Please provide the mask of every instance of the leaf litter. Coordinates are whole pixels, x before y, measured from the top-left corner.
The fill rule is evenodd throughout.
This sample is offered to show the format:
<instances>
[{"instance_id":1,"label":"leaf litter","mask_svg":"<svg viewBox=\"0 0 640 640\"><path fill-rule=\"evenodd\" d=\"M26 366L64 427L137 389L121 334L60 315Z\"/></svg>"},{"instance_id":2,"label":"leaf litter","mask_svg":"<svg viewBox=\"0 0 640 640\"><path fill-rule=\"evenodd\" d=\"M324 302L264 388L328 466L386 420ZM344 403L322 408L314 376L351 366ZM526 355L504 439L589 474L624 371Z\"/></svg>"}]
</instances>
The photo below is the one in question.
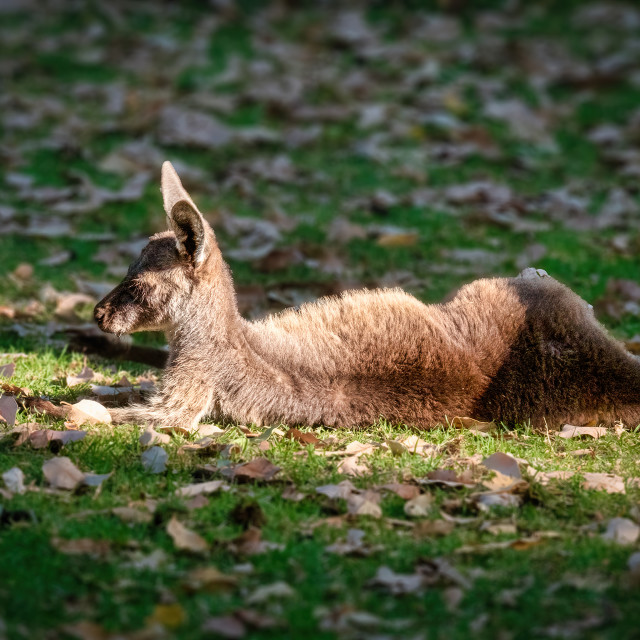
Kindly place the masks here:
<instances>
[{"instance_id":1,"label":"leaf litter","mask_svg":"<svg viewBox=\"0 0 640 640\"><path fill-rule=\"evenodd\" d=\"M479 33L478 40L468 40L459 8L451 6L446 13L424 12L403 21L401 41L359 8L333 12L318 21L306 44L278 37L279 11L264 9L246 27L261 60L229 55L222 70L210 73L205 87L192 90L176 81L186 69L201 69L210 39L225 21L225 9L184 44L162 33L135 42L126 61L127 73L140 80L135 89L120 81L99 87L71 80L67 102L52 92L6 98L2 122L12 139L5 183L10 202L26 202L31 209L23 212L12 204L0 204L5 233L49 241L96 242L96 236L81 232L83 217L109 204L137 200L166 153L161 144L243 152L215 182L203 170L184 161L179 171L198 188L217 198L221 187L244 204L264 204L260 181L268 183L268 207L294 208L289 187L302 188L312 201L318 188L326 198L326 182L296 157L307 148L316 154L334 128L353 122L352 146L359 159L416 185L405 193L378 183L340 212L342 226L332 230L338 264L356 282L363 274L347 260L347 242L370 244L387 260L423 249L429 235L394 216L404 206L448 217L471 233L493 227L521 237L534 249L516 257L526 262L561 258L541 234L562 229L607 236L606 248L633 257L637 212L633 184L625 181L638 176L637 118L600 109L597 121L584 127L578 114L595 101L602 86L633 79L638 70L625 43L638 21L636 8L590 4L573 11L574 29L614 29L617 61L606 55L611 46L601 34L580 35L588 55L573 51L560 39L527 34L525 44L512 43L503 30L518 29L531 17L526 7L473 14ZM574 491L573 475L584 489L633 495L637 485L617 468L603 466L599 426L564 428L557 438L591 437L596 441L583 460L567 458L567 470L553 471L534 454L524 480L509 459L487 457L483 469L419 436L398 435L379 443L352 444L340 451L320 450L360 486L368 486L369 473L375 472L377 486L365 490L341 483L316 494L336 501L353 516L371 511L363 527L377 520L369 516L387 508L377 492L391 493L409 504L425 503L411 534L417 536L446 535L467 524L490 534L517 536L508 544L525 550L546 537L513 533L513 525L475 511L480 504L517 502L529 484ZM536 172L538 163L554 164L561 136L555 136L569 120L574 135L588 141L599 171L613 166L620 179L614 188L589 179L570 184L563 172L557 172L557 185L522 188L494 177L491 165L512 158L501 137L524 150L512 164L518 171ZM285 214L291 221L249 220L227 213L224 228L234 244L235 258L272 273L295 264L313 268L304 245L287 246L291 224L323 223ZM92 139L110 132L137 138L114 147L98 161L99 169L122 176L121 187L105 189L84 174L64 173L60 186L39 185L24 167L33 148L73 152L79 140L90 153ZM287 463L279 463L277 441L267 436L279 473L262 461L251 465L255 449L218 451L211 441L190 442L192 453L228 461L229 480L270 481L269 491L298 496L314 495L313 485L292 486ZM462 274L505 268L518 250L496 244L478 248L447 246L440 256L443 264L416 268L415 279L425 288L438 267ZM35 296L0 312L24 331L49 303L64 323L76 322L97 293L81 290L56 294L47 302ZM45 422L66 418L79 425L98 425L106 415L72 418L48 401L2 387L0 418L13 429L19 405ZM637 311L640 297L629 281L593 274L607 290L597 307L616 319ZM289 287L264 286L250 299L249 308L314 297L307 283ZM101 27L80 34L82 54L118 70L124 62L101 42ZM379 629L384 617L344 607L333 618L336 630ZM236 612L206 621L210 632L245 635L256 627L249 613ZM83 431L46 429L42 425L21 431L33 444L75 439ZM113 252L106 263L120 269L140 238L120 242L112 235L101 248ZM230 116L243 104L270 115L262 126L231 124ZM544 628L548 635L579 634L597 626L597 616L586 616L582 627L577 620ZM39 278L38 265L21 265L11 273L11 283L25 292ZM153 622L172 628L181 618L180 608L164 601L153 610ZM164 445L172 453L175 439L192 436L176 431L143 434L142 446ZM456 417L452 425L477 434L493 434L497 425ZM490 160L485 171L462 179L457 170L472 156ZM309 73L306 46L323 53L327 76ZM134 385L115 386L93 386L96 398L124 397ZM233 543L241 552L262 547L261 533L254 531ZM33 41L28 31L9 21L12 46ZM446 166L452 177L444 184L416 167ZM297 430L290 437L305 447L321 448L313 433ZM521 78L533 100L514 94L504 75ZM73 264L75 257L51 248L49 266ZM67 378L68 386L96 382L85 369ZM136 507L113 507L114 515L135 524ZM100 556L99 543L59 543L61 548L91 550ZM181 497L194 499L211 493L198 481ZM394 456L393 469L380 478L377 457ZM451 86L443 81L461 60L465 70ZM433 505L443 519L429 521L429 496L439 496ZM392 585L419 573L393 573L385 575ZM64 40L51 34L43 45L54 51ZM358 61L357 69L343 69L343 54ZM111 7L107 22L122 20L118 7ZM455 610L462 588L454 586L450 602ZM560 101L550 89L572 89ZM365 539L358 533L347 533L346 543ZM373 73L381 60L392 72ZM469 92L478 103L469 118ZM222 95L210 88L234 86Z\"/></svg>"}]
</instances>

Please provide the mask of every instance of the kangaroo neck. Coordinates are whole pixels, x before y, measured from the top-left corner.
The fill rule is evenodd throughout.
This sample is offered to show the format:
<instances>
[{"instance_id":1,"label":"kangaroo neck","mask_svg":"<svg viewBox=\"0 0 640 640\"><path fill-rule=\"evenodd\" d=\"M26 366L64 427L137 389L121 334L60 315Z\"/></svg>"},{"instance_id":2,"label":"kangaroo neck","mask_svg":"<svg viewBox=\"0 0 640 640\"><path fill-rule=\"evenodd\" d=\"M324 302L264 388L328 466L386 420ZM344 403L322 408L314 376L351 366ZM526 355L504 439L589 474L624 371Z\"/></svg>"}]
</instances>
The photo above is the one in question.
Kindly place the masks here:
<instances>
[{"instance_id":1,"label":"kangaroo neck","mask_svg":"<svg viewBox=\"0 0 640 640\"><path fill-rule=\"evenodd\" d=\"M192 293L176 312L176 320L166 332L171 354L186 351L208 353L212 345L219 349L221 345L235 342L242 329L243 321L238 312L234 288L229 269L221 259L214 267L215 277L210 277L209 283L195 282Z\"/></svg>"}]
</instances>

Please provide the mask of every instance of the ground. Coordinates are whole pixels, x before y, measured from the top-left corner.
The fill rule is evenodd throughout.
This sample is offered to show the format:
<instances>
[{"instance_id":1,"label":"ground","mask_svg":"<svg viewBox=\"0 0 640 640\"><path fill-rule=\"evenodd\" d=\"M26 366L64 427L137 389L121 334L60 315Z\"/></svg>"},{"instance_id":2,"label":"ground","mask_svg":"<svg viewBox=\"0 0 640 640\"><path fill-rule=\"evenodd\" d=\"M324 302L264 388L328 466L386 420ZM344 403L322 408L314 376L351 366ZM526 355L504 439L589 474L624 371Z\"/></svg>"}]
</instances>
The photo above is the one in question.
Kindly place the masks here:
<instances>
[{"instance_id":1,"label":"ground","mask_svg":"<svg viewBox=\"0 0 640 640\"><path fill-rule=\"evenodd\" d=\"M0 197L0 352L1 380L0 499L0 638L312 637L317 638L633 638L638 632L639 425L561 433L458 421L421 433L383 421L359 432L206 424L196 436L176 428L154 435L139 425L91 424L78 412L60 418L30 409L11 416L12 398L43 397L62 407L86 398L109 405L108 386L121 381L119 401L155 381L159 370L68 350L68 328L84 332L94 303L121 277L148 235L166 227L157 184L161 162L170 159L213 227L234 274L242 312L250 318L353 287L400 285L427 302L438 302L475 277L515 274L526 266L542 267L593 304L598 318L637 354L640 341L639 211L640 143L639 11L632 3L498 2L380 3L291 7L286 3L71 3L58 0L39 13L34 2L4 2L0 23L2 193ZM159 345L162 335L135 336L138 344Z\"/></svg>"}]
</instances>

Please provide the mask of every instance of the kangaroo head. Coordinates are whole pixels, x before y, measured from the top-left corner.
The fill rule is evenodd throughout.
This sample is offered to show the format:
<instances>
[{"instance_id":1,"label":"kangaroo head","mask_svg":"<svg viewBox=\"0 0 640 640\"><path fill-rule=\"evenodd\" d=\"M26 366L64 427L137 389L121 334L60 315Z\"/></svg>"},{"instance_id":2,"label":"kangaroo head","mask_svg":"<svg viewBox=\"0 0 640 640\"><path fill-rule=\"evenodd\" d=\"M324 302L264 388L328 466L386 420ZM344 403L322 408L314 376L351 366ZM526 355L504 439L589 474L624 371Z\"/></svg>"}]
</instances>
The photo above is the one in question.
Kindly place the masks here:
<instances>
[{"instance_id":1,"label":"kangaroo head","mask_svg":"<svg viewBox=\"0 0 640 640\"><path fill-rule=\"evenodd\" d=\"M203 217L187 192L183 187L177 174L169 162L164 162L162 169L162 193L169 231L152 236L140 256L129 268L124 280L97 304L93 314L102 331L119 334L126 334L138 331L170 331L189 310L191 301L197 298L198 289L211 287L219 276L221 259L213 230Z\"/></svg>"}]
</instances>

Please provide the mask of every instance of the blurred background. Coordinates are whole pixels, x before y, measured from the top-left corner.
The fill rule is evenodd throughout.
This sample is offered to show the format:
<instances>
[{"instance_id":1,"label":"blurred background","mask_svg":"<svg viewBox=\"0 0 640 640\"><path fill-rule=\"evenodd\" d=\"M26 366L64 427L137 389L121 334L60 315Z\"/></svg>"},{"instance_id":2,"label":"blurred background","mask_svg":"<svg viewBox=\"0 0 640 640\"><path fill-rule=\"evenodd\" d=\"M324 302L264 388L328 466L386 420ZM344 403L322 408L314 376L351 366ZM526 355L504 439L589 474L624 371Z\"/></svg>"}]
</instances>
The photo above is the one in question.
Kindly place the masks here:
<instances>
[{"instance_id":1,"label":"blurred background","mask_svg":"<svg viewBox=\"0 0 640 640\"><path fill-rule=\"evenodd\" d=\"M160 163L169 158L214 229L234 273L242 312L249 318L353 287L401 286L426 301L444 300L463 283L487 275L514 275L527 265L543 268L594 304L598 314L621 338L640 333L640 7L634 3L560 1L320 2L112 2L2 0L0 7L0 257L0 327L7 338L49 337L65 325L90 321L92 305L120 279L151 233L166 228L159 190Z\"/></svg>"}]
</instances>

